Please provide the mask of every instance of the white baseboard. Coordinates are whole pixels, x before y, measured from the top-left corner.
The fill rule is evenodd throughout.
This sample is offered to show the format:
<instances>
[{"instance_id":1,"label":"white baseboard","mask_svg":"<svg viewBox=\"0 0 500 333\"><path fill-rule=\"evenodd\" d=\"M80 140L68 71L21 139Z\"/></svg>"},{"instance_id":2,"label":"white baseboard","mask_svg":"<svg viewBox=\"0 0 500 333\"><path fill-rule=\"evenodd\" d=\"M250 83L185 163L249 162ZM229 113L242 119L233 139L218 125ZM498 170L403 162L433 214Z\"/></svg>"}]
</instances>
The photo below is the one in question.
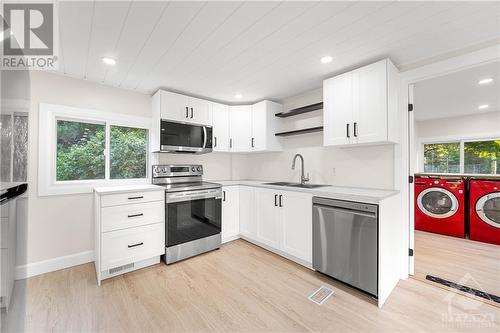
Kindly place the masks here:
<instances>
[{"instance_id":1,"label":"white baseboard","mask_svg":"<svg viewBox=\"0 0 500 333\"><path fill-rule=\"evenodd\" d=\"M227 238L222 238L221 243L224 244L224 243L232 241L240 238L240 236L238 235L232 235L234 236L225 237Z\"/></svg>"},{"instance_id":2,"label":"white baseboard","mask_svg":"<svg viewBox=\"0 0 500 333\"><path fill-rule=\"evenodd\" d=\"M42 274L67 268L75 266L94 261L94 251L86 251L71 255L59 257L47 260L32 263L24 265L20 265L16 267L15 278L16 280L23 279Z\"/></svg>"}]
</instances>

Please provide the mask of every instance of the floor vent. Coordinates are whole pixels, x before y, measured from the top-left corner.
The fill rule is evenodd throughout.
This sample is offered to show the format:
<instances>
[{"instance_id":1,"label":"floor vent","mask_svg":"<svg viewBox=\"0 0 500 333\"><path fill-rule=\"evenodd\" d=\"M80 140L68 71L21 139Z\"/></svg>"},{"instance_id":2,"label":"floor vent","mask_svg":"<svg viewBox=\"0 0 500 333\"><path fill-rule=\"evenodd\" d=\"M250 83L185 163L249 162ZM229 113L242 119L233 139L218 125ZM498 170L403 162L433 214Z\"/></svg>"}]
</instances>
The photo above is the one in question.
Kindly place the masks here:
<instances>
[{"instance_id":1,"label":"floor vent","mask_svg":"<svg viewBox=\"0 0 500 333\"><path fill-rule=\"evenodd\" d=\"M469 293L482 298L498 303L500 303L500 297L496 295L487 293L486 292L469 287L449 281L441 278L430 275L427 275L426 278L427 280L444 285L448 287L453 288L459 290L463 292Z\"/></svg>"},{"instance_id":2,"label":"floor vent","mask_svg":"<svg viewBox=\"0 0 500 333\"><path fill-rule=\"evenodd\" d=\"M309 300L310 300L317 304L322 305L328 298L334 294L334 291L326 287L322 286L312 294L309 296Z\"/></svg>"},{"instance_id":3,"label":"floor vent","mask_svg":"<svg viewBox=\"0 0 500 333\"><path fill-rule=\"evenodd\" d=\"M109 274L113 274L120 271L130 269L134 267L134 263L133 263L125 265L116 267L109 269Z\"/></svg>"}]
</instances>

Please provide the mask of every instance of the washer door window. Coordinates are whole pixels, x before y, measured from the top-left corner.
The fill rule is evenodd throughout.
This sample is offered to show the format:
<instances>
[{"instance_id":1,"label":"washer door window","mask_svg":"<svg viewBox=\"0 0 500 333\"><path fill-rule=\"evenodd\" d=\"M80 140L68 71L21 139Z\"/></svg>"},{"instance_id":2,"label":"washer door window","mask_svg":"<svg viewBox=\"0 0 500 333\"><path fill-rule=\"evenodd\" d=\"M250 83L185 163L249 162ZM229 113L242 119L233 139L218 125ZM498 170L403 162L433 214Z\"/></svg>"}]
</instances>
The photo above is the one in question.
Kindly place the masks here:
<instances>
[{"instance_id":1,"label":"washer door window","mask_svg":"<svg viewBox=\"0 0 500 333\"><path fill-rule=\"evenodd\" d=\"M478 215L484 222L496 228L500 228L500 192L489 194L482 197L476 202L476 206L475 208Z\"/></svg>"},{"instance_id":2,"label":"washer door window","mask_svg":"<svg viewBox=\"0 0 500 333\"><path fill-rule=\"evenodd\" d=\"M420 193L417 199L417 203L420 210L425 214L431 217L438 218L446 218L452 216L457 210L459 205L458 201L454 195L450 191L440 188L428 188Z\"/></svg>"}]
</instances>

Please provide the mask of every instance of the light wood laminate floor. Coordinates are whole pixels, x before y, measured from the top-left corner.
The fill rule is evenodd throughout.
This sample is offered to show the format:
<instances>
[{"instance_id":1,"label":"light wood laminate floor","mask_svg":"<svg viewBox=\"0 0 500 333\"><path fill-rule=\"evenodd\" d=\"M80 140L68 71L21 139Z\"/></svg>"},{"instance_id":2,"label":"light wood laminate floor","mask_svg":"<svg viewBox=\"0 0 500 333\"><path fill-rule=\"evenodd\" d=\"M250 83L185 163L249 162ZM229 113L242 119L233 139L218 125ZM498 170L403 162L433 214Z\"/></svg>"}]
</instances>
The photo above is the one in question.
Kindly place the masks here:
<instances>
[{"instance_id":1,"label":"light wood laminate floor","mask_svg":"<svg viewBox=\"0 0 500 333\"><path fill-rule=\"evenodd\" d=\"M415 230L415 278L425 281L426 274L433 275L456 283L461 284L493 294L500 296L500 246L436 234Z\"/></svg>"},{"instance_id":2,"label":"light wood laminate floor","mask_svg":"<svg viewBox=\"0 0 500 333\"><path fill-rule=\"evenodd\" d=\"M459 332L500 332L500 309L444 290L413 279L401 281L382 309L378 308L370 298L335 281L242 240L237 240L224 245L218 250L168 266L161 264L104 281L100 288L96 284L93 264L87 264L31 278L26 281L27 297L25 327L26 331L60 331L189 332L212 332L216 331L235 332L394 332L398 331ZM322 285L333 288L336 293L321 306L308 300L308 296Z\"/></svg>"}]
</instances>

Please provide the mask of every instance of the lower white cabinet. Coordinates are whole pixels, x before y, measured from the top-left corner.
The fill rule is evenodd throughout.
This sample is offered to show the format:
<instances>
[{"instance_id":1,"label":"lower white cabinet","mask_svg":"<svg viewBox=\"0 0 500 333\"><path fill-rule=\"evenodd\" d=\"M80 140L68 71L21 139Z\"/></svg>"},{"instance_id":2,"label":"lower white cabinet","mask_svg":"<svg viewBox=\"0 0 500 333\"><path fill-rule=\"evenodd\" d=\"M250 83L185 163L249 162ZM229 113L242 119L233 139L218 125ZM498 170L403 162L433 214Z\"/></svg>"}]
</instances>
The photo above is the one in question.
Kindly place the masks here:
<instances>
[{"instance_id":1,"label":"lower white cabinet","mask_svg":"<svg viewBox=\"0 0 500 333\"><path fill-rule=\"evenodd\" d=\"M245 239L252 241L302 264L310 266L312 262L312 194L290 191L277 191L272 189L241 187L240 194L240 233Z\"/></svg>"},{"instance_id":2,"label":"lower white cabinet","mask_svg":"<svg viewBox=\"0 0 500 333\"><path fill-rule=\"evenodd\" d=\"M222 189L222 243L233 240L239 237L240 229L240 219L239 212L240 214L239 201L239 186L223 186Z\"/></svg>"},{"instance_id":3,"label":"lower white cabinet","mask_svg":"<svg viewBox=\"0 0 500 333\"><path fill-rule=\"evenodd\" d=\"M131 186L103 187L94 189L95 250L95 264L98 285L102 284L101 280L160 262L160 256L165 253L165 193L162 187L151 185Z\"/></svg>"}]
</instances>

